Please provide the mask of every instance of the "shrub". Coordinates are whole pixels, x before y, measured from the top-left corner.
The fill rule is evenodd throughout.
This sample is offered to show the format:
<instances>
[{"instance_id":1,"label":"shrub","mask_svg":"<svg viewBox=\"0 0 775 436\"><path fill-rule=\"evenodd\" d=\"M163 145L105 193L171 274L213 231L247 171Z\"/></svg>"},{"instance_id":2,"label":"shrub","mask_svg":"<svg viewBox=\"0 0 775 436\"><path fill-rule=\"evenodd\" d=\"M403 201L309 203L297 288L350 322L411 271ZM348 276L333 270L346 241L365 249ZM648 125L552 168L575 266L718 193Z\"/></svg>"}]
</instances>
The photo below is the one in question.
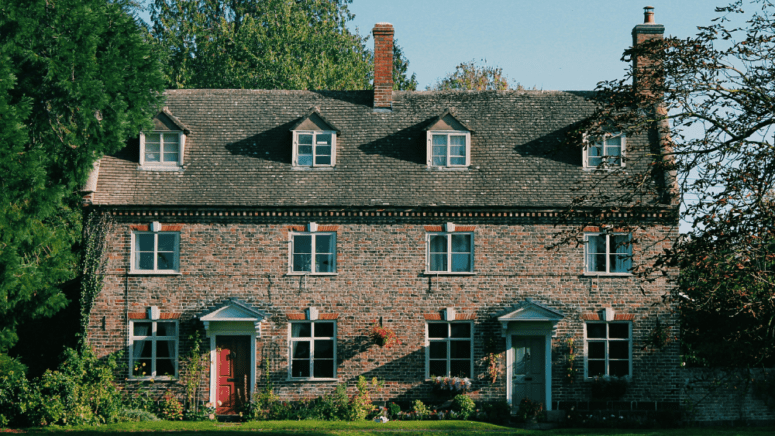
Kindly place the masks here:
<instances>
[{"instance_id":1,"label":"shrub","mask_svg":"<svg viewBox=\"0 0 775 436\"><path fill-rule=\"evenodd\" d=\"M474 414L475 410L475 404L473 400L468 396L463 394L459 394L453 398L452 405L452 410L456 412L458 419L466 420Z\"/></svg>"},{"instance_id":2,"label":"shrub","mask_svg":"<svg viewBox=\"0 0 775 436\"><path fill-rule=\"evenodd\" d=\"M540 419L543 415L543 404L539 402L532 400L528 398L525 398L520 401L519 407L517 413L517 417L521 420L526 421L534 419Z\"/></svg>"},{"instance_id":3,"label":"shrub","mask_svg":"<svg viewBox=\"0 0 775 436\"><path fill-rule=\"evenodd\" d=\"M497 424L509 422L511 415L511 405L505 400L495 400L497 401L487 402L482 405L482 409L484 413L484 421L495 423Z\"/></svg>"},{"instance_id":4,"label":"shrub","mask_svg":"<svg viewBox=\"0 0 775 436\"><path fill-rule=\"evenodd\" d=\"M390 414L391 419L396 419L400 416L401 412L401 410L400 406L393 402L391 402L387 407L389 415Z\"/></svg>"},{"instance_id":5,"label":"shrub","mask_svg":"<svg viewBox=\"0 0 775 436\"><path fill-rule=\"evenodd\" d=\"M29 397L32 393L32 389L25 375L25 368L15 359L4 355L0 355L0 428L11 426L18 426L25 423L25 419L28 409Z\"/></svg>"},{"instance_id":6,"label":"shrub","mask_svg":"<svg viewBox=\"0 0 775 436\"><path fill-rule=\"evenodd\" d=\"M372 403L369 392L370 387L378 389L381 389L382 383L375 377L369 385L364 376L359 376L356 385L357 392L350 401L349 408L346 418L351 421L362 420L367 418L370 413L377 408Z\"/></svg>"},{"instance_id":7,"label":"shrub","mask_svg":"<svg viewBox=\"0 0 775 436\"><path fill-rule=\"evenodd\" d=\"M412 411L414 412L417 419L425 419L429 414L429 410L422 401L418 399L413 401L412 406Z\"/></svg>"},{"instance_id":8,"label":"shrub","mask_svg":"<svg viewBox=\"0 0 775 436\"><path fill-rule=\"evenodd\" d=\"M137 409L128 408L119 410L118 417L118 422L138 422L159 421L160 419L155 415L147 410L141 409Z\"/></svg>"},{"instance_id":9,"label":"shrub","mask_svg":"<svg viewBox=\"0 0 775 436\"><path fill-rule=\"evenodd\" d=\"M158 416L165 420L183 420L183 406L171 391L167 391L158 406Z\"/></svg>"}]
</instances>

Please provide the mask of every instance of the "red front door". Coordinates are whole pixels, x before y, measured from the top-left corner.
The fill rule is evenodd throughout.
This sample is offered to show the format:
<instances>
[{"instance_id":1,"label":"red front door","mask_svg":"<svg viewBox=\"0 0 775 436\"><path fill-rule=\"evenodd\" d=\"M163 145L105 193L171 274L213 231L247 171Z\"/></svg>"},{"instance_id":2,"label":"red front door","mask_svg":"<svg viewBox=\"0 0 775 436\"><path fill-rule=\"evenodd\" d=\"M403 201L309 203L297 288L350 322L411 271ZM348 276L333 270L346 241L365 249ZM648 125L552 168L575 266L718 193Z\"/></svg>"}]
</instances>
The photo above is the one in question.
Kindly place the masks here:
<instances>
[{"instance_id":1,"label":"red front door","mask_svg":"<svg viewBox=\"0 0 775 436\"><path fill-rule=\"evenodd\" d=\"M216 336L217 360L217 402L216 413L220 415L229 415L238 414L243 404L250 400L250 379L249 374L250 360L250 336Z\"/></svg>"}]
</instances>

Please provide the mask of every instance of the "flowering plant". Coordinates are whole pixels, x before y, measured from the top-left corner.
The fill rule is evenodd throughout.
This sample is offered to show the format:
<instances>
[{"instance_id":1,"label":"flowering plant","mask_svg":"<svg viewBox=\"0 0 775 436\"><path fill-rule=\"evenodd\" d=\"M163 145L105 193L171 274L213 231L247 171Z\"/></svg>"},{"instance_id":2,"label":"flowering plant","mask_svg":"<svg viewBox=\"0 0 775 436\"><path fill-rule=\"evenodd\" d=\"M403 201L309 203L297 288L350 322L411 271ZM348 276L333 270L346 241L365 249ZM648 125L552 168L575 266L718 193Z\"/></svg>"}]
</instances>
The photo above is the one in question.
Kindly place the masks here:
<instances>
[{"instance_id":1,"label":"flowering plant","mask_svg":"<svg viewBox=\"0 0 775 436\"><path fill-rule=\"evenodd\" d=\"M401 341L397 337L394 331L388 328L375 324L372 327L370 334L370 338L378 345L381 347L389 348L396 344L401 345Z\"/></svg>"},{"instance_id":2,"label":"flowering plant","mask_svg":"<svg viewBox=\"0 0 775 436\"><path fill-rule=\"evenodd\" d=\"M472 384L469 378L465 377L464 378L456 377L446 377L438 376L436 377L431 377L434 386L433 387L435 391L442 392L447 391L464 393L470 389Z\"/></svg>"}]
</instances>

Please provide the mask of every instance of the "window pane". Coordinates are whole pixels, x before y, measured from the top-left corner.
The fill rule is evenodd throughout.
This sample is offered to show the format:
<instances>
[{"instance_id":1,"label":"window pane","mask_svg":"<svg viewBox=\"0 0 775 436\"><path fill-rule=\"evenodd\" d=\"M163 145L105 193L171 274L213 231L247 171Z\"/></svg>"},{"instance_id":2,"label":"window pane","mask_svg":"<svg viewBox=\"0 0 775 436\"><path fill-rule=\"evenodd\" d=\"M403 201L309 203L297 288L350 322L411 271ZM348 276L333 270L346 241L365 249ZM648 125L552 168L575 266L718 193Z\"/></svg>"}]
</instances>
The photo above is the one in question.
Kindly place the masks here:
<instances>
[{"instance_id":1,"label":"window pane","mask_svg":"<svg viewBox=\"0 0 775 436\"><path fill-rule=\"evenodd\" d=\"M330 254L326 254L320 255L320 254L315 256L316 260L315 268L315 272L328 273L334 273L334 255Z\"/></svg>"},{"instance_id":2,"label":"window pane","mask_svg":"<svg viewBox=\"0 0 775 436\"><path fill-rule=\"evenodd\" d=\"M312 253L312 248L311 241L312 243L311 235L295 235L293 238L293 250L294 254L298 254L305 253L305 254Z\"/></svg>"},{"instance_id":3,"label":"window pane","mask_svg":"<svg viewBox=\"0 0 775 436\"><path fill-rule=\"evenodd\" d=\"M599 157L603 155L603 148L600 144L596 144L589 147L588 148L588 156L593 157Z\"/></svg>"},{"instance_id":4,"label":"window pane","mask_svg":"<svg viewBox=\"0 0 775 436\"><path fill-rule=\"evenodd\" d=\"M157 341L156 344L157 349L156 354L157 358L170 358L174 357L174 347L175 341Z\"/></svg>"},{"instance_id":5,"label":"window pane","mask_svg":"<svg viewBox=\"0 0 775 436\"><path fill-rule=\"evenodd\" d=\"M444 323L428 323L428 334L429 338L448 338L448 324Z\"/></svg>"},{"instance_id":6,"label":"window pane","mask_svg":"<svg viewBox=\"0 0 775 436\"><path fill-rule=\"evenodd\" d=\"M312 156L310 155L299 155L298 158L298 165L301 166L312 166Z\"/></svg>"},{"instance_id":7,"label":"window pane","mask_svg":"<svg viewBox=\"0 0 775 436\"><path fill-rule=\"evenodd\" d=\"M465 157L451 157L450 160L450 165L465 165Z\"/></svg>"},{"instance_id":8,"label":"window pane","mask_svg":"<svg viewBox=\"0 0 775 436\"><path fill-rule=\"evenodd\" d=\"M464 149L465 145L465 136L459 135L451 135L449 138L451 147L452 146L463 147Z\"/></svg>"},{"instance_id":9,"label":"window pane","mask_svg":"<svg viewBox=\"0 0 775 436\"><path fill-rule=\"evenodd\" d=\"M320 358L329 358L333 359L334 355L334 346L332 340L314 340L314 355L315 359Z\"/></svg>"},{"instance_id":10,"label":"window pane","mask_svg":"<svg viewBox=\"0 0 775 436\"><path fill-rule=\"evenodd\" d=\"M328 156L316 156L315 159L315 164L318 165L330 165L331 163L331 159L330 155Z\"/></svg>"},{"instance_id":11,"label":"window pane","mask_svg":"<svg viewBox=\"0 0 775 436\"><path fill-rule=\"evenodd\" d=\"M151 133L145 135L145 141L147 145L150 142L157 143L157 144L161 142L161 133Z\"/></svg>"},{"instance_id":12,"label":"window pane","mask_svg":"<svg viewBox=\"0 0 775 436\"><path fill-rule=\"evenodd\" d=\"M174 365L174 361L171 359L157 359L156 364L156 376L174 376L175 374Z\"/></svg>"},{"instance_id":13,"label":"window pane","mask_svg":"<svg viewBox=\"0 0 775 436\"><path fill-rule=\"evenodd\" d=\"M629 341L609 341L609 359L629 359Z\"/></svg>"},{"instance_id":14,"label":"window pane","mask_svg":"<svg viewBox=\"0 0 775 436\"><path fill-rule=\"evenodd\" d=\"M452 254L452 272L472 272L471 263L471 258L470 254Z\"/></svg>"},{"instance_id":15,"label":"window pane","mask_svg":"<svg viewBox=\"0 0 775 436\"><path fill-rule=\"evenodd\" d=\"M314 377L319 378L334 378L334 369L333 360L314 360Z\"/></svg>"},{"instance_id":16,"label":"window pane","mask_svg":"<svg viewBox=\"0 0 775 436\"><path fill-rule=\"evenodd\" d=\"M145 157L145 161L148 162L160 162L160 153L156 152L148 152L146 151Z\"/></svg>"},{"instance_id":17,"label":"window pane","mask_svg":"<svg viewBox=\"0 0 775 436\"><path fill-rule=\"evenodd\" d=\"M591 359L605 359L605 342L588 342L588 357Z\"/></svg>"},{"instance_id":18,"label":"window pane","mask_svg":"<svg viewBox=\"0 0 775 436\"><path fill-rule=\"evenodd\" d=\"M621 146L621 136L614 136L606 138L605 143L607 145L612 146Z\"/></svg>"},{"instance_id":19,"label":"window pane","mask_svg":"<svg viewBox=\"0 0 775 436\"><path fill-rule=\"evenodd\" d=\"M174 253L157 253L157 270L170 270L174 269Z\"/></svg>"},{"instance_id":20,"label":"window pane","mask_svg":"<svg viewBox=\"0 0 775 436\"><path fill-rule=\"evenodd\" d=\"M629 325L626 323L613 323L609 325L609 338L629 339Z\"/></svg>"},{"instance_id":21,"label":"window pane","mask_svg":"<svg viewBox=\"0 0 775 436\"><path fill-rule=\"evenodd\" d=\"M154 251L154 234L135 234L136 248L137 251Z\"/></svg>"},{"instance_id":22,"label":"window pane","mask_svg":"<svg viewBox=\"0 0 775 436\"><path fill-rule=\"evenodd\" d=\"M319 235L315 235L316 249L316 253L325 254L330 254L335 252L334 243L334 236L330 234L323 234Z\"/></svg>"},{"instance_id":23,"label":"window pane","mask_svg":"<svg viewBox=\"0 0 775 436\"><path fill-rule=\"evenodd\" d=\"M610 259L611 272L622 273L626 273L630 271L631 267L631 257L628 255L621 255L611 254Z\"/></svg>"},{"instance_id":24,"label":"window pane","mask_svg":"<svg viewBox=\"0 0 775 436\"><path fill-rule=\"evenodd\" d=\"M146 141L145 145L145 149L146 153L159 153L161 150L160 146L161 147L159 142L150 142Z\"/></svg>"},{"instance_id":25,"label":"window pane","mask_svg":"<svg viewBox=\"0 0 775 436\"><path fill-rule=\"evenodd\" d=\"M311 272L311 265L312 255L308 254L293 255L293 271L300 272Z\"/></svg>"},{"instance_id":26,"label":"window pane","mask_svg":"<svg viewBox=\"0 0 775 436\"><path fill-rule=\"evenodd\" d=\"M133 322L133 336L151 336L151 322Z\"/></svg>"},{"instance_id":27,"label":"window pane","mask_svg":"<svg viewBox=\"0 0 775 436\"><path fill-rule=\"evenodd\" d=\"M334 337L334 323L328 322L323 323L315 323L314 328L315 337Z\"/></svg>"},{"instance_id":28,"label":"window pane","mask_svg":"<svg viewBox=\"0 0 775 436\"><path fill-rule=\"evenodd\" d=\"M310 342L306 341L293 341L292 344L292 356L294 359L299 358L310 358Z\"/></svg>"},{"instance_id":29,"label":"window pane","mask_svg":"<svg viewBox=\"0 0 775 436\"><path fill-rule=\"evenodd\" d=\"M175 244L176 239L177 239L175 234L158 234L158 251L171 252L176 251Z\"/></svg>"},{"instance_id":30,"label":"window pane","mask_svg":"<svg viewBox=\"0 0 775 436\"><path fill-rule=\"evenodd\" d=\"M292 377L310 377L310 364L309 360L292 360Z\"/></svg>"},{"instance_id":31,"label":"window pane","mask_svg":"<svg viewBox=\"0 0 775 436\"><path fill-rule=\"evenodd\" d=\"M450 341L450 358L471 358L471 341Z\"/></svg>"},{"instance_id":32,"label":"window pane","mask_svg":"<svg viewBox=\"0 0 775 436\"><path fill-rule=\"evenodd\" d=\"M606 324L602 323L588 323L587 326L587 338L606 338Z\"/></svg>"},{"instance_id":33,"label":"window pane","mask_svg":"<svg viewBox=\"0 0 775 436\"><path fill-rule=\"evenodd\" d=\"M133 376L138 377L150 376L151 374L152 363L151 359L139 359L135 358L133 364Z\"/></svg>"},{"instance_id":34,"label":"window pane","mask_svg":"<svg viewBox=\"0 0 775 436\"><path fill-rule=\"evenodd\" d=\"M588 271L593 272L606 272L606 258L605 254L589 254L588 256L587 263Z\"/></svg>"},{"instance_id":35,"label":"window pane","mask_svg":"<svg viewBox=\"0 0 775 436\"><path fill-rule=\"evenodd\" d=\"M163 161L166 162L177 162L179 159L179 154L177 153L164 153L163 156Z\"/></svg>"},{"instance_id":36,"label":"window pane","mask_svg":"<svg viewBox=\"0 0 775 436\"><path fill-rule=\"evenodd\" d=\"M435 166L445 166L446 164L446 157L443 156L441 157L434 156L432 161L432 165Z\"/></svg>"},{"instance_id":37,"label":"window pane","mask_svg":"<svg viewBox=\"0 0 775 436\"><path fill-rule=\"evenodd\" d=\"M446 235L430 235L430 253L447 253L447 239Z\"/></svg>"},{"instance_id":38,"label":"window pane","mask_svg":"<svg viewBox=\"0 0 775 436\"><path fill-rule=\"evenodd\" d=\"M136 269L141 270L153 270L154 268L153 260L154 256L152 252L150 253L140 253L136 256L137 262Z\"/></svg>"},{"instance_id":39,"label":"window pane","mask_svg":"<svg viewBox=\"0 0 775 436\"><path fill-rule=\"evenodd\" d=\"M165 150L168 144L171 144L176 145L179 141L179 136L176 132L172 134L166 133L162 135L164 140L165 146Z\"/></svg>"},{"instance_id":40,"label":"window pane","mask_svg":"<svg viewBox=\"0 0 775 436\"><path fill-rule=\"evenodd\" d=\"M442 146L446 147L447 143L447 135L432 135L432 145L435 146Z\"/></svg>"},{"instance_id":41,"label":"window pane","mask_svg":"<svg viewBox=\"0 0 775 436\"><path fill-rule=\"evenodd\" d=\"M429 357L432 359L447 359L447 343L442 341L434 341L429 343Z\"/></svg>"},{"instance_id":42,"label":"window pane","mask_svg":"<svg viewBox=\"0 0 775 436\"><path fill-rule=\"evenodd\" d=\"M452 235L452 252L463 252L470 253L471 249L471 235Z\"/></svg>"},{"instance_id":43,"label":"window pane","mask_svg":"<svg viewBox=\"0 0 775 436\"><path fill-rule=\"evenodd\" d=\"M591 377L605 375L605 361L588 361L588 376Z\"/></svg>"},{"instance_id":44,"label":"window pane","mask_svg":"<svg viewBox=\"0 0 775 436\"><path fill-rule=\"evenodd\" d=\"M325 134L318 134L316 137L316 143L320 145L320 144L325 145L331 145L331 134L327 133Z\"/></svg>"},{"instance_id":45,"label":"window pane","mask_svg":"<svg viewBox=\"0 0 775 436\"><path fill-rule=\"evenodd\" d=\"M613 253L626 254L630 254L632 246L629 241L629 235L610 235L610 251Z\"/></svg>"},{"instance_id":46,"label":"window pane","mask_svg":"<svg viewBox=\"0 0 775 436\"><path fill-rule=\"evenodd\" d=\"M310 145L300 145L298 148L298 154L299 156L306 155L312 155L312 146Z\"/></svg>"},{"instance_id":47,"label":"window pane","mask_svg":"<svg viewBox=\"0 0 775 436\"><path fill-rule=\"evenodd\" d=\"M589 235L587 241L587 245L588 253L593 254L606 253L606 235Z\"/></svg>"},{"instance_id":48,"label":"window pane","mask_svg":"<svg viewBox=\"0 0 775 436\"><path fill-rule=\"evenodd\" d=\"M301 337L311 337L311 323L292 323L292 337L296 338Z\"/></svg>"},{"instance_id":49,"label":"window pane","mask_svg":"<svg viewBox=\"0 0 775 436\"><path fill-rule=\"evenodd\" d=\"M450 153L449 151L450 156L459 157L465 157L465 147L463 146L451 146L450 149Z\"/></svg>"},{"instance_id":50,"label":"window pane","mask_svg":"<svg viewBox=\"0 0 775 436\"><path fill-rule=\"evenodd\" d=\"M175 327L175 322L157 322L157 336L176 336Z\"/></svg>"},{"instance_id":51,"label":"window pane","mask_svg":"<svg viewBox=\"0 0 775 436\"><path fill-rule=\"evenodd\" d=\"M431 376L448 376L447 364L447 360L429 360L429 372Z\"/></svg>"},{"instance_id":52,"label":"window pane","mask_svg":"<svg viewBox=\"0 0 775 436\"><path fill-rule=\"evenodd\" d=\"M451 338L471 338L471 324L467 323L450 323L451 333Z\"/></svg>"},{"instance_id":53,"label":"window pane","mask_svg":"<svg viewBox=\"0 0 775 436\"><path fill-rule=\"evenodd\" d=\"M302 134L298 135L298 143L301 145L311 145L313 141L313 136L310 134Z\"/></svg>"},{"instance_id":54,"label":"window pane","mask_svg":"<svg viewBox=\"0 0 775 436\"><path fill-rule=\"evenodd\" d=\"M470 377L470 367L471 365L470 360L454 360L450 362L450 376L455 377Z\"/></svg>"},{"instance_id":55,"label":"window pane","mask_svg":"<svg viewBox=\"0 0 775 436\"><path fill-rule=\"evenodd\" d=\"M609 375L620 377L629 375L629 361L613 361L609 363Z\"/></svg>"},{"instance_id":56,"label":"window pane","mask_svg":"<svg viewBox=\"0 0 775 436\"><path fill-rule=\"evenodd\" d=\"M432 254L430 261L430 271L447 271L447 254Z\"/></svg>"}]
</instances>

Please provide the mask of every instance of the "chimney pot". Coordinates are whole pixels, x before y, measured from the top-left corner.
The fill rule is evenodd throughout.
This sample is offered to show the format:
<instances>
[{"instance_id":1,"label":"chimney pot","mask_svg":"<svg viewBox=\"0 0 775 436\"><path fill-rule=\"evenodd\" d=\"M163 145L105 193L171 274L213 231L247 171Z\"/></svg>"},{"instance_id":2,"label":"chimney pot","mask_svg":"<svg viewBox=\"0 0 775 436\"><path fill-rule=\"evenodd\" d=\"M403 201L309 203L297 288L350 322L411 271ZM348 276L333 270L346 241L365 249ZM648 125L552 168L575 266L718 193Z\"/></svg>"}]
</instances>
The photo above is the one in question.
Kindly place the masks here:
<instances>
[{"instance_id":1,"label":"chimney pot","mask_svg":"<svg viewBox=\"0 0 775 436\"><path fill-rule=\"evenodd\" d=\"M654 12L654 7L652 6L648 6L644 7L644 24L653 24L655 23Z\"/></svg>"},{"instance_id":2,"label":"chimney pot","mask_svg":"<svg viewBox=\"0 0 775 436\"><path fill-rule=\"evenodd\" d=\"M388 23L377 23L373 30L375 48L374 57L374 109L392 109L392 100L393 80L392 76L393 66L393 48L394 30L392 24Z\"/></svg>"}]
</instances>

